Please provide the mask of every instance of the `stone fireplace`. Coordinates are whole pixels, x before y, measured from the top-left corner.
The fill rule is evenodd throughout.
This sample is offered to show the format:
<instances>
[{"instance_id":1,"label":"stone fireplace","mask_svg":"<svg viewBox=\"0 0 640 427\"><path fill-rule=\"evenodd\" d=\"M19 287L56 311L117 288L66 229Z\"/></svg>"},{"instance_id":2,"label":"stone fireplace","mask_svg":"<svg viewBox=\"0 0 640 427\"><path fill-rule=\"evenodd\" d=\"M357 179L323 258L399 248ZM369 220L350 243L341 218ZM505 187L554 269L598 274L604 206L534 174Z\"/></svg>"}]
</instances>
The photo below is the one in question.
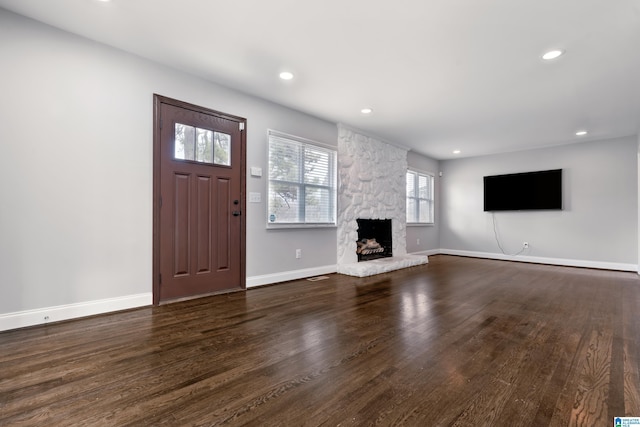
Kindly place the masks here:
<instances>
[{"instance_id":1,"label":"stone fireplace","mask_svg":"<svg viewBox=\"0 0 640 427\"><path fill-rule=\"evenodd\" d=\"M407 255L406 248L406 189L407 149L394 144L374 139L344 125L340 125L338 141L338 171L339 175L338 196L338 217L337 269L338 273L362 277L429 262L427 256ZM380 220L389 221L391 235L390 256L380 257L364 262L358 262L357 243L362 237L358 235L358 219Z\"/></svg>"}]
</instances>

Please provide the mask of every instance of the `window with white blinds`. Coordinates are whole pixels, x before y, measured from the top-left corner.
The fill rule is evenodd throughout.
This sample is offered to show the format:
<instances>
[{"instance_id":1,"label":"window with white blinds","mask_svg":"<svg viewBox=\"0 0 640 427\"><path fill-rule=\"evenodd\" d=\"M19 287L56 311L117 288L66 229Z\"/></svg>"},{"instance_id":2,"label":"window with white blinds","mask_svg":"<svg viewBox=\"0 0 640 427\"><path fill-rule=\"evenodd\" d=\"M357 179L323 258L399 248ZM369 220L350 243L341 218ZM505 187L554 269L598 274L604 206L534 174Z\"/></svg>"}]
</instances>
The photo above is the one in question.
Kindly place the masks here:
<instances>
[{"instance_id":1,"label":"window with white blinds","mask_svg":"<svg viewBox=\"0 0 640 427\"><path fill-rule=\"evenodd\" d=\"M336 150L305 139L269 130L268 135L269 164L268 203L268 226L336 226L336 171L337 155Z\"/></svg>"},{"instance_id":2,"label":"window with white blinds","mask_svg":"<svg viewBox=\"0 0 640 427\"><path fill-rule=\"evenodd\" d=\"M407 223L420 224L434 224L434 175L423 173L409 169L406 174L406 203Z\"/></svg>"}]
</instances>

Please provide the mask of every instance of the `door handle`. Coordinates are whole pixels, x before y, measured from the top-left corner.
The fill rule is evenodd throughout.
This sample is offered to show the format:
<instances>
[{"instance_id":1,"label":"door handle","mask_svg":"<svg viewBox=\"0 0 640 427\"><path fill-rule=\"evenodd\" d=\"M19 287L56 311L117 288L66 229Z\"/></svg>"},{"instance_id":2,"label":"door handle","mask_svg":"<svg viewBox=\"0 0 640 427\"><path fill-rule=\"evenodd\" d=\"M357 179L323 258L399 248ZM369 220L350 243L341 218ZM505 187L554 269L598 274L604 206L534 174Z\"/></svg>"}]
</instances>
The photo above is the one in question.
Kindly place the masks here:
<instances>
[{"instance_id":1,"label":"door handle","mask_svg":"<svg viewBox=\"0 0 640 427\"><path fill-rule=\"evenodd\" d=\"M234 216L239 216L241 215L241 211L233 211L232 214Z\"/></svg>"}]
</instances>

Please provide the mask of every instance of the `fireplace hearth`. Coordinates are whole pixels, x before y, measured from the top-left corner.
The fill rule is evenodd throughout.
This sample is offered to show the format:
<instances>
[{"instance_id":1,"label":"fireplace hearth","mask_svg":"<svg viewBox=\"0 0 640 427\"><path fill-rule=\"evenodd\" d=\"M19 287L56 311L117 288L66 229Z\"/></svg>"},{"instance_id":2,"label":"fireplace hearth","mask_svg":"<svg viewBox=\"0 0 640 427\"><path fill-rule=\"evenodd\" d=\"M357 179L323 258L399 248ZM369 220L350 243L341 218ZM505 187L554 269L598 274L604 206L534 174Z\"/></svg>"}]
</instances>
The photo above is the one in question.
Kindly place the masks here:
<instances>
[{"instance_id":1,"label":"fireplace hearth","mask_svg":"<svg viewBox=\"0 0 640 427\"><path fill-rule=\"evenodd\" d=\"M393 256L392 249L392 228L391 219L357 219L358 229L358 239L356 242L356 250L358 262L374 260L375 259Z\"/></svg>"}]
</instances>

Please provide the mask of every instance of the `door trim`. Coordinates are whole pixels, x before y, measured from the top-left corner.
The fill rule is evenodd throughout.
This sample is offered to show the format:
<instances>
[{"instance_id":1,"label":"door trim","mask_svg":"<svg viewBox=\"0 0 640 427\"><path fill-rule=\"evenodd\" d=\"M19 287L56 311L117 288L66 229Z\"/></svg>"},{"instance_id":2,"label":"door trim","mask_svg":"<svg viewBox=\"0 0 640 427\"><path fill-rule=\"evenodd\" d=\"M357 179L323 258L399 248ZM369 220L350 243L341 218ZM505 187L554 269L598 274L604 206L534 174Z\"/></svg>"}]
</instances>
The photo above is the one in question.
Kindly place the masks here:
<instances>
[{"instance_id":1,"label":"door trim","mask_svg":"<svg viewBox=\"0 0 640 427\"><path fill-rule=\"evenodd\" d=\"M228 114L156 94L153 94L153 250L152 281L153 293L153 305L160 305L160 208L161 148L161 105L166 104L181 108L215 116L221 118L243 124L241 134L241 182L240 209L243 213L240 218L241 225L240 260L240 271L241 289L246 290L246 214L246 163L246 119L241 117Z\"/></svg>"}]
</instances>

